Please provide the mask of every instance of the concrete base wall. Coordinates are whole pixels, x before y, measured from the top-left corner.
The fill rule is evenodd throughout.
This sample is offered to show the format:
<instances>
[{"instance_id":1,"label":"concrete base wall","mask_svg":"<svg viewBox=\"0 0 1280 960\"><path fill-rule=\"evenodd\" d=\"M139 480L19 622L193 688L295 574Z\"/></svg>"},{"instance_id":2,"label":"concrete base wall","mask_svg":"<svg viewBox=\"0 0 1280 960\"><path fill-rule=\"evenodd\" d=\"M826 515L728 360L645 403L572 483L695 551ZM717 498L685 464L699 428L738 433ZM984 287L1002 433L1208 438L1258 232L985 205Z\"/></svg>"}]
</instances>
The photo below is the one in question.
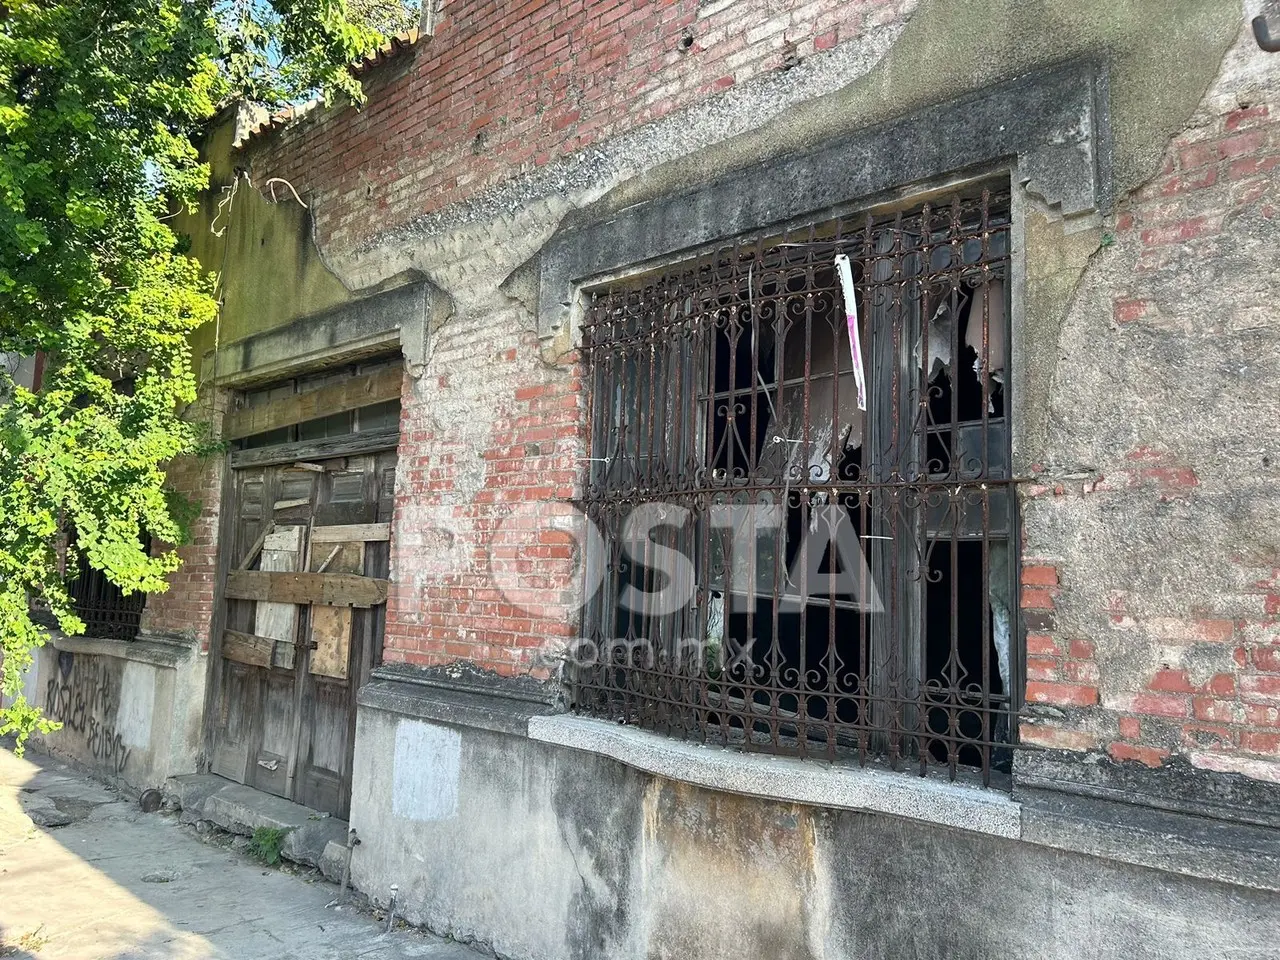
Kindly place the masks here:
<instances>
[{"instance_id":1,"label":"concrete base wall","mask_svg":"<svg viewBox=\"0 0 1280 960\"><path fill-rule=\"evenodd\" d=\"M167 777L196 771L205 680L205 661L191 644L152 638L127 642L55 635L38 653L24 683L28 701L39 706L47 717L62 724L59 731L32 737L35 747L73 762L136 791L161 786Z\"/></svg>"},{"instance_id":2,"label":"concrete base wall","mask_svg":"<svg viewBox=\"0 0 1280 960\"><path fill-rule=\"evenodd\" d=\"M1269 891L1136 866L1113 859L879 814L773 801L715 791L650 774L596 753L539 742L519 733L519 720L507 724L471 711L421 709L413 694L372 703L366 688L357 726L352 824L362 837L352 865L358 887L382 904L397 883L399 909L411 921L517 958L661 958L805 960L809 958L975 958L1114 958L1118 960L1271 956L1280 938L1280 895ZM468 718L468 727L441 721L449 716Z\"/></svg>"}]
</instances>

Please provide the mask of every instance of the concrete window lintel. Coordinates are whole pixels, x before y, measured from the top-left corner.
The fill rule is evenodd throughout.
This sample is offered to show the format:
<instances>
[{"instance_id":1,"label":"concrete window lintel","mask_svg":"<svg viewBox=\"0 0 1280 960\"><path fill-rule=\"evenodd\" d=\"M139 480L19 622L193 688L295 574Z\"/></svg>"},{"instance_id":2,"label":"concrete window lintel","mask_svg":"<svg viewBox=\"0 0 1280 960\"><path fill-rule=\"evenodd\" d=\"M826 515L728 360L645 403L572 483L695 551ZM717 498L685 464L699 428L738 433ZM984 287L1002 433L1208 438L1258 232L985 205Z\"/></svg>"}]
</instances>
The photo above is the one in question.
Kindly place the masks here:
<instances>
[{"instance_id":1,"label":"concrete window lintel","mask_svg":"<svg viewBox=\"0 0 1280 960\"><path fill-rule=\"evenodd\" d=\"M544 247L540 260L539 335L549 339L567 324L582 287L625 269L641 269L672 256L754 231L807 220L820 221L902 191L971 173L1009 171L1018 186L1066 221L1080 218L1092 225L1112 204L1110 124L1107 103L1108 76L1103 64L1075 62L1018 78L858 130L816 146L770 159L702 184L599 217L586 213L581 223L561 229ZM922 149L903 150L903 144L921 145Z\"/></svg>"},{"instance_id":2,"label":"concrete window lintel","mask_svg":"<svg viewBox=\"0 0 1280 960\"><path fill-rule=\"evenodd\" d=\"M672 740L657 734L596 719L563 715L530 718L527 730L531 740L592 752L655 775L714 790L786 802L883 814L1011 839L1021 838L1021 805L997 791L933 781L906 774L860 768L833 766L816 761L743 753L729 749Z\"/></svg>"},{"instance_id":3,"label":"concrete window lintel","mask_svg":"<svg viewBox=\"0 0 1280 960\"><path fill-rule=\"evenodd\" d=\"M220 346L217 351L206 354L202 361L201 379L227 387L243 387L398 348L402 349L410 363L420 361L425 345L426 327L431 317L433 301L429 284L421 279L391 289L370 293L361 299Z\"/></svg>"}]
</instances>

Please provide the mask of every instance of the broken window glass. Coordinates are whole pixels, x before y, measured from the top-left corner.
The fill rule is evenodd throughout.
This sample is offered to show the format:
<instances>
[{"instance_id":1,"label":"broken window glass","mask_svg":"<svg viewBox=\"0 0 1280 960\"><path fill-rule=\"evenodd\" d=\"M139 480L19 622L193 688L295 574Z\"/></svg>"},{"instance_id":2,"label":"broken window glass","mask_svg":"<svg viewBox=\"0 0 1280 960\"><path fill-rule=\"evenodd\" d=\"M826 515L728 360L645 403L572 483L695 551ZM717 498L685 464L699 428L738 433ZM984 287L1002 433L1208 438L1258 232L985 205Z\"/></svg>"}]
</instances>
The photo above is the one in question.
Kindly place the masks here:
<instances>
[{"instance_id":1,"label":"broken window glass","mask_svg":"<svg viewBox=\"0 0 1280 960\"><path fill-rule=\"evenodd\" d=\"M600 582L584 614L584 635L598 656L574 669L575 707L691 739L802 755L880 757L892 765L990 772L1007 762L1018 678L1012 545L1014 514L1007 420L1009 201L1006 192L973 189L901 212L844 219L740 242L642 279L594 292L584 327L584 348L591 379L590 467L583 501L604 542ZM836 264L847 256L855 301L850 304ZM683 602L671 604L672 585L685 576L690 584ZM648 510L643 534L626 525L640 507ZM688 562L677 576L666 560L676 554Z\"/></svg>"}]
</instances>

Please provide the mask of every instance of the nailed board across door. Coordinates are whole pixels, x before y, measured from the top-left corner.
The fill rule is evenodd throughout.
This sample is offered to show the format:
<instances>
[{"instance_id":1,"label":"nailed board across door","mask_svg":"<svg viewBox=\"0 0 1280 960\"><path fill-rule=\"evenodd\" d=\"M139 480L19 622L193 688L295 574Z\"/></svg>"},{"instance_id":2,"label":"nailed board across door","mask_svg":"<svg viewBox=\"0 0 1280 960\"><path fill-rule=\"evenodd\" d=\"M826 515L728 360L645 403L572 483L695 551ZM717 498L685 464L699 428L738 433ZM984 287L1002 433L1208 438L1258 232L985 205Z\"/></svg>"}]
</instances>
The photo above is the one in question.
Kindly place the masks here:
<instances>
[{"instance_id":1,"label":"nailed board across door","mask_svg":"<svg viewBox=\"0 0 1280 960\"><path fill-rule=\"evenodd\" d=\"M230 440L270 431L326 416L380 403L400 399L403 380L403 369L397 365L370 374L353 376L333 384L303 393L285 396L268 402L228 413L224 422L224 436Z\"/></svg>"},{"instance_id":2,"label":"nailed board across door","mask_svg":"<svg viewBox=\"0 0 1280 960\"><path fill-rule=\"evenodd\" d=\"M313 605L311 609L311 641L313 645L310 662L310 673L341 680L347 678L349 671L348 665L353 615L353 608L318 605Z\"/></svg>"},{"instance_id":3,"label":"nailed board across door","mask_svg":"<svg viewBox=\"0 0 1280 960\"><path fill-rule=\"evenodd\" d=\"M310 612L311 646L310 670L312 674L338 679L346 679L349 672L349 658L353 617L352 608L323 605L311 605ZM312 568L326 563L328 569L336 573L359 574L364 568L365 542L337 542L325 556L312 555Z\"/></svg>"},{"instance_id":4,"label":"nailed board across door","mask_svg":"<svg viewBox=\"0 0 1280 960\"><path fill-rule=\"evenodd\" d=\"M228 574L225 594L228 598L303 604L324 604L338 606L370 607L386 602L389 581L383 579L352 575L321 573L276 573L261 571L232 571Z\"/></svg>"},{"instance_id":5,"label":"nailed board across door","mask_svg":"<svg viewBox=\"0 0 1280 960\"><path fill-rule=\"evenodd\" d=\"M388 540L390 533L390 523L369 523L367 524L340 524L314 527L312 531L312 540L313 544L326 543L344 543Z\"/></svg>"},{"instance_id":6,"label":"nailed board across door","mask_svg":"<svg viewBox=\"0 0 1280 960\"><path fill-rule=\"evenodd\" d=\"M270 667L276 640L270 638L228 629L224 629L222 637L221 653L223 658L239 663L253 666Z\"/></svg>"}]
</instances>

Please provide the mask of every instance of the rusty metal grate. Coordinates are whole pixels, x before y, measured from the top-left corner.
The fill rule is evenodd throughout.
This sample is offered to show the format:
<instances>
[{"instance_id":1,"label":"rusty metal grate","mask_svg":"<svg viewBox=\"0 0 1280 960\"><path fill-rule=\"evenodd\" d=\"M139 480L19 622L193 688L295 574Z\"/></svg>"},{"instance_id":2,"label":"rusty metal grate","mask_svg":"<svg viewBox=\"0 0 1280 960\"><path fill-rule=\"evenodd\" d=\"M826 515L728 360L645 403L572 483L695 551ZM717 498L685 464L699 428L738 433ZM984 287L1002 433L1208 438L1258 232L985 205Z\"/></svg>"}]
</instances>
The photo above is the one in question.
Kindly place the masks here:
<instances>
[{"instance_id":1,"label":"rusty metal grate","mask_svg":"<svg viewBox=\"0 0 1280 960\"><path fill-rule=\"evenodd\" d=\"M583 324L590 385L590 466L583 508L600 534L588 557L583 640L571 662L573 708L683 738L834 760L842 756L958 775L974 767L986 782L1008 762L1022 662L1017 610L1015 504L1008 429L1009 195L1001 188L950 194L902 212L831 221L768 238L744 239L659 273L594 292ZM852 326L836 257L846 255L859 321ZM859 405L853 331L857 330L866 406Z\"/></svg>"},{"instance_id":2,"label":"rusty metal grate","mask_svg":"<svg viewBox=\"0 0 1280 960\"><path fill-rule=\"evenodd\" d=\"M104 572L91 568L86 558L80 557L78 561L78 573L69 585L69 592L77 615L85 622L85 636L104 639L133 640L138 635L146 594L139 591L126 596L120 588L108 580Z\"/></svg>"}]
</instances>

